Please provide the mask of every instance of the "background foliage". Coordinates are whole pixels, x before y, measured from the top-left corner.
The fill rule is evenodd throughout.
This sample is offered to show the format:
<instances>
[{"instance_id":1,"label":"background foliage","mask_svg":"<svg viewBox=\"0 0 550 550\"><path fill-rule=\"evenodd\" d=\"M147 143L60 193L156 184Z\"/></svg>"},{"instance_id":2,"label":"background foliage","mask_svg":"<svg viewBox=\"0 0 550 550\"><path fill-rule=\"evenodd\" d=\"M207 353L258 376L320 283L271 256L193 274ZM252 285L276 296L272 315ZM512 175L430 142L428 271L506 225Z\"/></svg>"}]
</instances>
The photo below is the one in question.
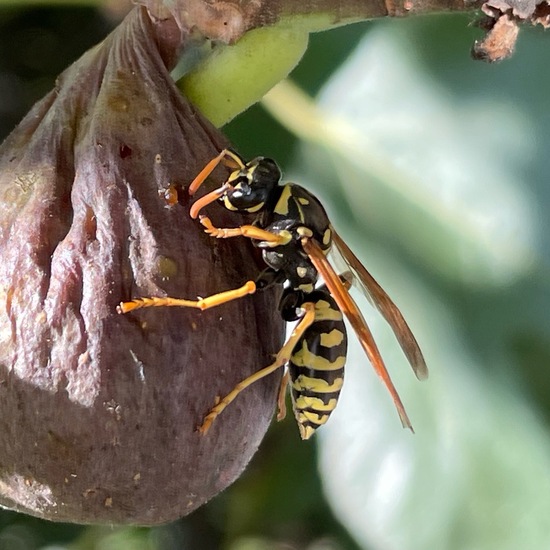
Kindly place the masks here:
<instances>
[{"instance_id":1,"label":"background foliage","mask_svg":"<svg viewBox=\"0 0 550 550\"><path fill-rule=\"evenodd\" d=\"M315 140L306 130L312 121L293 108L292 90L272 110L278 118L290 117L309 139L301 140L278 123L260 104L252 108L225 129L243 156L266 155L277 158L289 178L314 189L325 201L334 223L405 313L424 350L432 372L428 383L416 383L391 337L373 313L368 316L417 431L415 436L403 431L389 400L359 351L352 347L346 384L338 409L314 442L301 443L292 419L273 427L244 476L227 491L188 518L156 529L92 527L53 524L10 512L0 512L0 549L192 549L427 550L541 549L549 547L550 515L549 365L550 361L549 223L545 207L548 202L547 150L550 137L546 100L549 87L547 35L538 29L524 29L513 59L492 67L469 59L469 48L480 32L469 25L472 16L456 15L360 24L313 36L307 54L291 77L318 105ZM0 8L0 131L4 137L32 104L52 86L55 76L117 23L113 13L84 7Z\"/></svg>"}]
</instances>

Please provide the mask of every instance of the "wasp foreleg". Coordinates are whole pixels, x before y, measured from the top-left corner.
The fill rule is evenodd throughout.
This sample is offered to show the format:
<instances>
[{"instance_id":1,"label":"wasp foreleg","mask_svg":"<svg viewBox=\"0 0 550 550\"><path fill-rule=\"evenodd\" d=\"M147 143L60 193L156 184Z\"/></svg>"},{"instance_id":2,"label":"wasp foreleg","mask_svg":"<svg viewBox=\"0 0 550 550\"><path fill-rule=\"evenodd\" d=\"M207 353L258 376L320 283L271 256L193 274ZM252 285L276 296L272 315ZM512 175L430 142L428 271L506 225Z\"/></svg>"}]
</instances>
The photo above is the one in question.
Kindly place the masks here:
<instances>
[{"instance_id":1,"label":"wasp foreleg","mask_svg":"<svg viewBox=\"0 0 550 550\"><path fill-rule=\"evenodd\" d=\"M201 224L205 227L205 232L211 236L217 238L230 238L243 236L251 239L263 241L269 246L277 246L287 244L292 238L290 234L286 232L276 233L271 232L252 225L245 225L234 228L216 228L208 217L202 216L200 219Z\"/></svg>"}]
</instances>

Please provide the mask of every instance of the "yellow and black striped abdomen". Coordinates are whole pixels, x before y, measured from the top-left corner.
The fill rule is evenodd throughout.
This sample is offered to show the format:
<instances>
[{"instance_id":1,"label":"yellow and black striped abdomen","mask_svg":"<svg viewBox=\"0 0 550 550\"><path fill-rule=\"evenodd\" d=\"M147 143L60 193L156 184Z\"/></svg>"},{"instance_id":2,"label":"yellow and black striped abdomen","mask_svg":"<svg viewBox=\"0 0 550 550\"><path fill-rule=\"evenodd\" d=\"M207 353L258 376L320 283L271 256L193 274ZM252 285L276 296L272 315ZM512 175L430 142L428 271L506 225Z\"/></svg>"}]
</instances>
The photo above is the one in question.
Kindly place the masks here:
<instances>
[{"instance_id":1,"label":"yellow and black striped abdomen","mask_svg":"<svg viewBox=\"0 0 550 550\"><path fill-rule=\"evenodd\" d=\"M335 409L343 382L347 348L347 336L342 314L330 294L324 289L319 289L306 296L306 301L315 303L315 321L305 332L295 347L288 365L290 376L293 408L302 439L308 439L318 427L326 423L331 413Z\"/></svg>"}]
</instances>

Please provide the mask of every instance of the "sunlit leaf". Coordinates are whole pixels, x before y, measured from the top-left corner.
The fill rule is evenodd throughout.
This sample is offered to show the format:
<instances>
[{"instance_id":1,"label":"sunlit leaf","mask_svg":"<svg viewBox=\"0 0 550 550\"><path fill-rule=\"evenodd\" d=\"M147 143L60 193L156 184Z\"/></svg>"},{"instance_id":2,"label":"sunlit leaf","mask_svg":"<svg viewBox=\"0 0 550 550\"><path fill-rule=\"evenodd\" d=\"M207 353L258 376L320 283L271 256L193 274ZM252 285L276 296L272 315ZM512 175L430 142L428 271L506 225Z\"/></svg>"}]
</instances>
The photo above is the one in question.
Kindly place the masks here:
<instances>
[{"instance_id":1,"label":"sunlit leaf","mask_svg":"<svg viewBox=\"0 0 550 550\"><path fill-rule=\"evenodd\" d=\"M503 380L492 380L467 350L468 343L460 335L459 327L438 300L419 284L413 284L411 274L396 265L378 265L379 251L370 247L370 256L389 289L400 288L399 301L424 349L431 370L429 380L423 383L416 381L383 321L372 314L368 317L416 430L415 436L402 429L391 401L353 338L344 388L338 408L320 434L320 466L327 495L337 515L365 548L389 550L514 550L518 548L536 550L550 546L550 448L547 431L532 411L530 403Z\"/></svg>"},{"instance_id":2,"label":"sunlit leaf","mask_svg":"<svg viewBox=\"0 0 550 550\"><path fill-rule=\"evenodd\" d=\"M548 248L537 241L548 234L538 212L537 197L547 196L547 186L537 189L537 177L546 170L543 152L549 136L542 119L533 118L528 107L537 96L528 86L507 96L499 93L496 79L479 77L482 90L459 97L460 85L449 91L415 58L415 42L386 29L372 32L322 94L319 111L326 127L309 138L323 147L308 148L299 172L316 176L309 181L337 197L340 183L353 217L336 216L336 221L349 228L344 234L370 270L402 309L424 351L431 373L427 383L417 383L387 327L373 313L368 318L416 430L416 436L403 431L391 402L353 338L341 401L330 422L320 432L320 466L327 494L338 517L364 547L375 550L538 550L550 546L550 443L539 405L529 394L527 372L546 384L550 296L547 281ZM516 82L525 63L521 60L504 68L500 79ZM454 285L460 300L433 284L438 279ZM417 276L406 266L404 259L414 258ZM541 342L536 346L518 346L516 342ZM467 83L469 67L461 67Z\"/></svg>"}]
</instances>

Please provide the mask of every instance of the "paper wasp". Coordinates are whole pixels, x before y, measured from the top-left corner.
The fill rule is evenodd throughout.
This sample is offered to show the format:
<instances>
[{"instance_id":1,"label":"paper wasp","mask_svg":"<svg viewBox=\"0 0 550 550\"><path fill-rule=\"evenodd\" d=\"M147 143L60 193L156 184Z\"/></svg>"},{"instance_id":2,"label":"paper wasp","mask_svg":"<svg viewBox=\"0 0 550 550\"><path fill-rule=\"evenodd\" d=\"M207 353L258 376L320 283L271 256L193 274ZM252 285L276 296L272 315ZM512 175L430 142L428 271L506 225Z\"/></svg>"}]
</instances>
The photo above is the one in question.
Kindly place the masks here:
<instances>
[{"instance_id":1,"label":"paper wasp","mask_svg":"<svg viewBox=\"0 0 550 550\"><path fill-rule=\"evenodd\" d=\"M372 335L358 307L349 294L349 276L339 276L326 258L333 245L338 249L351 270L353 282L359 283L366 295L390 325L417 377L424 380L429 373L416 340L398 308L334 230L323 207L317 198L301 186L291 183L281 184L281 171L273 160L259 156L248 163L232 150L225 149L205 166L188 188L192 196L219 163L234 169L224 184L196 201L190 209L191 218L197 218L204 207L219 199L228 210L256 214L253 224L232 228L216 228L207 216L200 216L200 221L209 235L216 238L248 237L261 249L266 267L254 281L248 281L242 287L193 301L167 297L140 298L119 304L118 313L125 313L138 308L154 306L179 306L206 309L253 293L257 290L276 284L284 285L284 289L279 308L284 321L298 321L292 333L272 363L242 381L209 411L198 430L204 434L218 415L248 386L282 367L288 366L279 394L279 419L284 415L284 397L289 379L294 412L302 439L308 439L327 419L336 406L343 381L347 347L347 336L342 314L347 317L376 372L383 380L394 402L403 426L412 430L412 425L382 359ZM319 275L325 284L315 288Z\"/></svg>"}]
</instances>

